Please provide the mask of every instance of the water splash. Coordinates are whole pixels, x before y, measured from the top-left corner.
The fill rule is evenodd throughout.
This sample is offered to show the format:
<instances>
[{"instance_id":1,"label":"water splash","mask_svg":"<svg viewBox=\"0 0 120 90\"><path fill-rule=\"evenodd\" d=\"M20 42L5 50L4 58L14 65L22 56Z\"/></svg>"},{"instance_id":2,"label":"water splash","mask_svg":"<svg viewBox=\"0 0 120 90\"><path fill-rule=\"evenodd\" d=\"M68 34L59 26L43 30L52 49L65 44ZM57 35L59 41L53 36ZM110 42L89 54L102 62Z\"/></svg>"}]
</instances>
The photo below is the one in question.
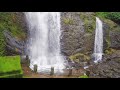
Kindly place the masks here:
<instances>
[{"instance_id":1,"label":"water splash","mask_svg":"<svg viewBox=\"0 0 120 90\"><path fill-rule=\"evenodd\" d=\"M50 72L52 66L55 70L55 73L59 73L58 72L62 73L64 68L65 68L64 63L64 59L62 55L60 53L60 38L61 34L60 27L61 27L60 22L60 12L25 12L26 18L28 24L30 37L29 36L28 50L28 54L30 58L30 68L33 70L34 67L32 66L37 65L38 67L38 72Z\"/></svg>"}]
</instances>

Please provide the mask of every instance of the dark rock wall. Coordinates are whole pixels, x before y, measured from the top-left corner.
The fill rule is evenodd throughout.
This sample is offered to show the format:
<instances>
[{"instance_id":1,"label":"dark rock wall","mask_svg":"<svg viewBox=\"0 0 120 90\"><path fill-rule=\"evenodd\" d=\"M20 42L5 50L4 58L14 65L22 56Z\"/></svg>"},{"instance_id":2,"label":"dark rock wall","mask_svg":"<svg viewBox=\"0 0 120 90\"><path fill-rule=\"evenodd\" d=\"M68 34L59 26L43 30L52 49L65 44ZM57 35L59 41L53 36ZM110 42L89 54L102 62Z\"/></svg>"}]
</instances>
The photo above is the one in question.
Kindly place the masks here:
<instances>
[{"instance_id":1,"label":"dark rock wall","mask_svg":"<svg viewBox=\"0 0 120 90\"><path fill-rule=\"evenodd\" d=\"M111 45L110 47L116 49L120 49L120 31L118 32L110 32Z\"/></svg>"},{"instance_id":2,"label":"dark rock wall","mask_svg":"<svg viewBox=\"0 0 120 90\"><path fill-rule=\"evenodd\" d=\"M62 26L61 27L62 32L61 39L61 49L63 54L68 56L78 53L92 53L93 51L94 44L94 40L95 20L94 13L90 12L63 12L61 16L61 22Z\"/></svg>"},{"instance_id":3,"label":"dark rock wall","mask_svg":"<svg viewBox=\"0 0 120 90\"><path fill-rule=\"evenodd\" d=\"M81 19L80 20L80 15L77 13L69 12L65 12L60 16L62 16L61 20L62 24L61 22L62 26L61 27L62 32L61 37L61 49L63 54L68 56L73 54L77 52L79 52L83 50L84 40L84 36L85 32L84 28L83 24L84 25Z\"/></svg>"}]
</instances>

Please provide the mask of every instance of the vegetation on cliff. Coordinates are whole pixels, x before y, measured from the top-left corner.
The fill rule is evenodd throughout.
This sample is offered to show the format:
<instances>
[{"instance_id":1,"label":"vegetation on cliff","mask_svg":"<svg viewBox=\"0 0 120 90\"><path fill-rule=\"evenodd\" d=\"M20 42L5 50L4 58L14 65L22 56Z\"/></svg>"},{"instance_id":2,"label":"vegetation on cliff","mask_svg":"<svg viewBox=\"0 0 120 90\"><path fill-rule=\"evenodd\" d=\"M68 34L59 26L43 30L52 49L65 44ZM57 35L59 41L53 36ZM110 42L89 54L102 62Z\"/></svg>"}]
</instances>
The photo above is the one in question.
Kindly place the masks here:
<instances>
[{"instance_id":1,"label":"vegetation on cliff","mask_svg":"<svg viewBox=\"0 0 120 90\"><path fill-rule=\"evenodd\" d=\"M100 17L105 18L112 20L117 23L120 23L120 12L96 12L96 15Z\"/></svg>"},{"instance_id":2,"label":"vegetation on cliff","mask_svg":"<svg viewBox=\"0 0 120 90\"><path fill-rule=\"evenodd\" d=\"M84 27L86 31L86 33L92 33L95 29L96 24L95 23L96 19L95 21L95 14L94 13L86 12L81 12L80 14L80 18L81 18L84 24Z\"/></svg>"},{"instance_id":3,"label":"vegetation on cliff","mask_svg":"<svg viewBox=\"0 0 120 90\"><path fill-rule=\"evenodd\" d=\"M18 15L14 12L0 12L0 56L4 56L6 54L5 47L6 49L6 44L4 34L3 35L4 30L7 30L11 32L13 36L21 40L21 39L25 39L26 37L25 33L23 29L20 24L19 19L17 16Z\"/></svg>"}]
</instances>

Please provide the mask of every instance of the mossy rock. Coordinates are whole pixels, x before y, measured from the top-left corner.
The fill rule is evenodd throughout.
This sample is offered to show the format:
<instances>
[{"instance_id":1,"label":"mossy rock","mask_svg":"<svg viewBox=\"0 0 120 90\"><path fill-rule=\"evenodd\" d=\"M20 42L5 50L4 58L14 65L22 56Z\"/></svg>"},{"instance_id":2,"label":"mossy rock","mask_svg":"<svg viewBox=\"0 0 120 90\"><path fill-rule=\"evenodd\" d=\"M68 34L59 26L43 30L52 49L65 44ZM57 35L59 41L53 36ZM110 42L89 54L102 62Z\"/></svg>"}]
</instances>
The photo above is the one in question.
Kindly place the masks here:
<instances>
[{"instance_id":1,"label":"mossy rock","mask_svg":"<svg viewBox=\"0 0 120 90\"><path fill-rule=\"evenodd\" d=\"M105 49L105 54L110 55L114 53L115 51L116 53L116 50L111 48L110 48L106 50Z\"/></svg>"},{"instance_id":2,"label":"mossy rock","mask_svg":"<svg viewBox=\"0 0 120 90\"><path fill-rule=\"evenodd\" d=\"M86 55L81 53L76 53L78 54L72 55L69 57L71 61L80 62L81 60L84 61L89 61L90 59L90 57Z\"/></svg>"},{"instance_id":3,"label":"mossy rock","mask_svg":"<svg viewBox=\"0 0 120 90\"><path fill-rule=\"evenodd\" d=\"M67 25L73 25L74 24L74 20L70 18L63 18L63 22Z\"/></svg>"},{"instance_id":4,"label":"mossy rock","mask_svg":"<svg viewBox=\"0 0 120 90\"><path fill-rule=\"evenodd\" d=\"M89 13L81 12L80 15L80 19L82 19L82 21L83 21L86 32L87 33L93 33L94 29L95 31L96 23L96 19L94 15L94 13Z\"/></svg>"}]
</instances>

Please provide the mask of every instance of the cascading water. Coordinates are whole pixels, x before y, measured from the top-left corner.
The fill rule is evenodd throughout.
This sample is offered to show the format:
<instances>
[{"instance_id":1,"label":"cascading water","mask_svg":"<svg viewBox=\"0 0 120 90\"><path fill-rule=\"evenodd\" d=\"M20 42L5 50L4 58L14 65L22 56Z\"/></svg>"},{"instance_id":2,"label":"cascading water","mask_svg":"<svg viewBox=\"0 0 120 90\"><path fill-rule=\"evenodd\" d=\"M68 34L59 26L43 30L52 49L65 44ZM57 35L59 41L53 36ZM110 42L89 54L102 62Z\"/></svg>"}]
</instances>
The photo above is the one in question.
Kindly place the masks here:
<instances>
[{"instance_id":1,"label":"cascading water","mask_svg":"<svg viewBox=\"0 0 120 90\"><path fill-rule=\"evenodd\" d=\"M60 37L61 33L60 28L61 27L60 22L60 12L25 12L26 18L28 24L30 37L29 38L28 49L28 53L30 60L30 67L33 71L34 65L36 65L38 66L37 70L39 71L37 72L44 72L42 73L50 72L52 66L53 68L54 66L54 72L57 73L59 72L62 73L64 68L65 68L64 63L64 59L62 55L60 53Z\"/></svg>"},{"instance_id":2,"label":"cascading water","mask_svg":"<svg viewBox=\"0 0 120 90\"><path fill-rule=\"evenodd\" d=\"M94 55L95 61L94 62L96 63L102 60L103 50L103 27L102 22L97 16L96 19L96 26L95 37L94 50Z\"/></svg>"}]
</instances>

